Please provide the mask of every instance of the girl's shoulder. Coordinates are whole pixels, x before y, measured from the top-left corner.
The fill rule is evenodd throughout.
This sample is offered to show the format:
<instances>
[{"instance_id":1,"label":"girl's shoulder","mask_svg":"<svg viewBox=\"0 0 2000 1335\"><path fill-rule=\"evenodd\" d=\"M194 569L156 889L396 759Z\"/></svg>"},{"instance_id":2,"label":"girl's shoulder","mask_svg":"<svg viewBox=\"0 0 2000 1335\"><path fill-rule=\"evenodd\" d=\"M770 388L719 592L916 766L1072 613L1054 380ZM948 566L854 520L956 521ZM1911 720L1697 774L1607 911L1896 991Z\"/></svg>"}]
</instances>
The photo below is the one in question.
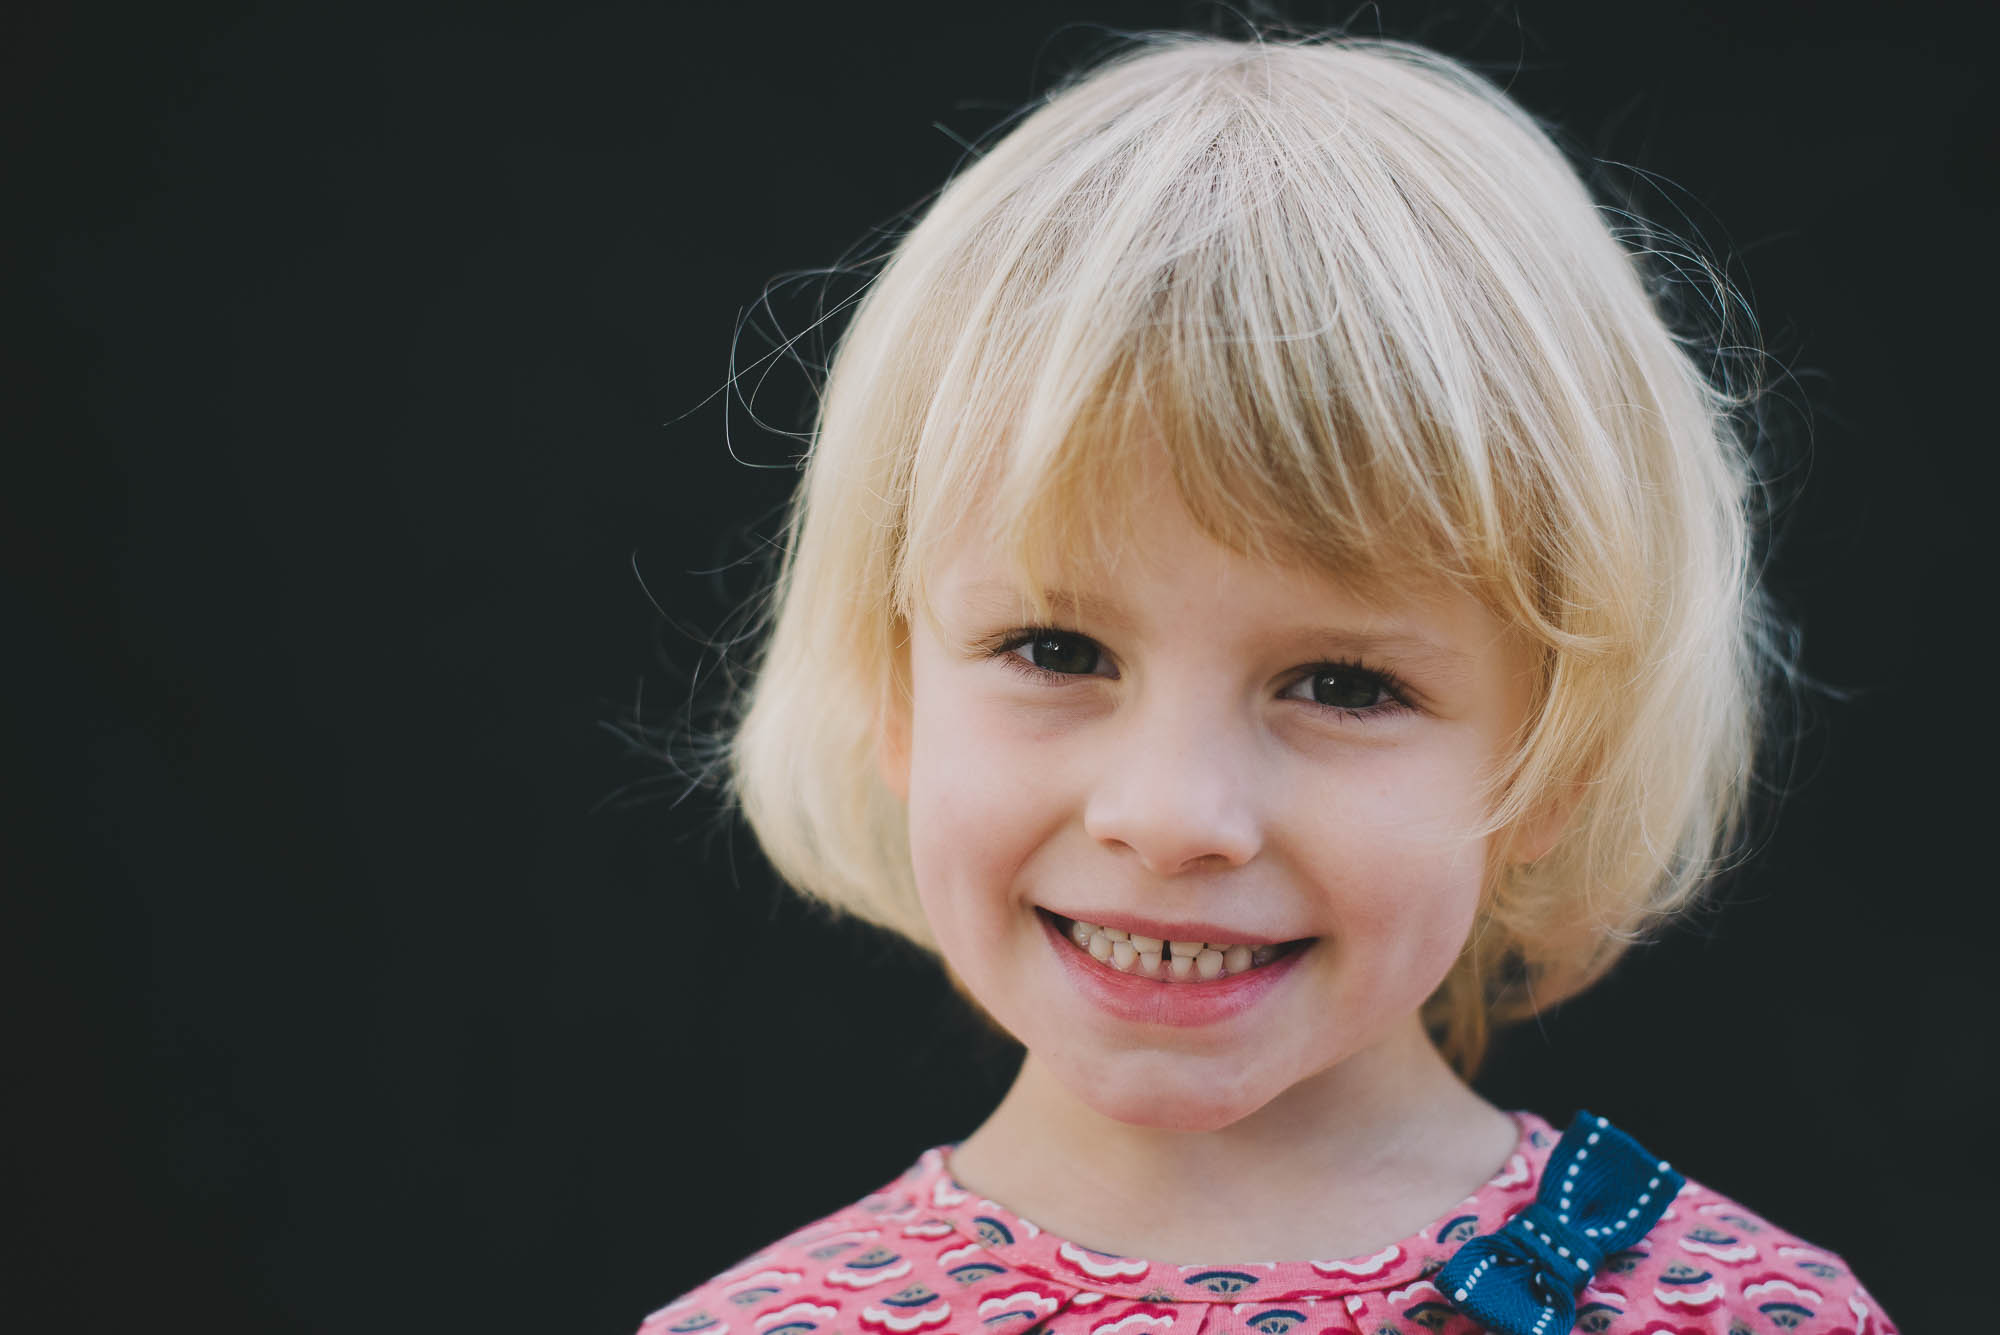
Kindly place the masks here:
<instances>
[{"instance_id":1,"label":"girl's shoulder","mask_svg":"<svg viewBox=\"0 0 2000 1335\"><path fill-rule=\"evenodd\" d=\"M930 1273L934 1256L918 1253L916 1244L943 1242L955 1235L949 1222L917 1219L928 1180L943 1177L945 1146L929 1150L897 1179L850 1205L791 1232L643 1319L643 1335L804 1335L852 1330L859 1319L863 1294L871 1304L890 1304L921 1285L893 1282ZM877 1328L903 1335L922 1327L881 1324Z\"/></svg>"},{"instance_id":2,"label":"girl's shoulder","mask_svg":"<svg viewBox=\"0 0 2000 1335\"><path fill-rule=\"evenodd\" d=\"M1471 1238L1500 1229L1534 1201L1557 1137L1541 1118L1517 1113L1523 1131L1517 1151L1488 1183L1419 1233L1363 1257L1189 1266L1108 1254L1047 1233L1009 1210L960 1187L947 1172L946 1146L927 1151L901 1176L874 1193L777 1241L644 1319L642 1335L1054 1335L1302 1335L1332 1332L1473 1335L1479 1330L1433 1282L1450 1257ZM1607 1257L1576 1298L1576 1330L1591 1335L1622 1331L1721 1334L1786 1330L1808 1335L1895 1335L1895 1329L1838 1255L1812 1246L1721 1194L1690 1180L1644 1237Z\"/></svg>"},{"instance_id":3,"label":"girl's shoulder","mask_svg":"<svg viewBox=\"0 0 2000 1335\"><path fill-rule=\"evenodd\" d=\"M1724 1332L1735 1335L1772 1330L1855 1335L1896 1335L1897 1329L1839 1255L1804 1241L1727 1196L1689 1179L1648 1234L1633 1246L1610 1254L1579 1297L1577 1330L1594 1333L1633 1330Z\"/></svg>"}]
</instances>

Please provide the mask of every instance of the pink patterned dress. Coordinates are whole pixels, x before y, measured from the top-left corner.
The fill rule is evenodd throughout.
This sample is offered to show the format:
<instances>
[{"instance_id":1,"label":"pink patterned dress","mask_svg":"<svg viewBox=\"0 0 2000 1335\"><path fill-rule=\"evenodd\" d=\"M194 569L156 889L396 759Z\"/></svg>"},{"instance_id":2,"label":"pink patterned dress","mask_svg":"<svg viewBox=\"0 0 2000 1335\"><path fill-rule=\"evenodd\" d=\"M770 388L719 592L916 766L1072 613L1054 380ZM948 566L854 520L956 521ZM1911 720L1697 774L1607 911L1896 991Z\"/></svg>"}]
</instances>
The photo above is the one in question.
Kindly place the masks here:
<instances>
[{"instance_id":1,"label":"pink patterned dress","mask_svg":"<svg viewBox=\"0 0 2000 1335\"><path fill-rule=\"evenodd\" d=\"M945 1148L928 1150L902 1177L850 1207L795 1232L646 1318L640 1335L1169 1335L1473 1334L1481 1329L1455 1309L1430 1279L1464 1240L1497 1229L1532 1201L1557 1135L1540 1117L1517 1112L1521 1140L1502 1171L1445 1217L1369 1256L1307 1261L1182 1265L1102 1253L1061 1238L958 1186L946 1170ZM1712 1191L1689 1181L1648 1235L1607 1259L1577 1298L1576 1330L1591 1335L1759 1335L1767 1333L1895 1335L1896 1328L1838 1257L1811 1246Z\"/></svg>"}]
</instances>

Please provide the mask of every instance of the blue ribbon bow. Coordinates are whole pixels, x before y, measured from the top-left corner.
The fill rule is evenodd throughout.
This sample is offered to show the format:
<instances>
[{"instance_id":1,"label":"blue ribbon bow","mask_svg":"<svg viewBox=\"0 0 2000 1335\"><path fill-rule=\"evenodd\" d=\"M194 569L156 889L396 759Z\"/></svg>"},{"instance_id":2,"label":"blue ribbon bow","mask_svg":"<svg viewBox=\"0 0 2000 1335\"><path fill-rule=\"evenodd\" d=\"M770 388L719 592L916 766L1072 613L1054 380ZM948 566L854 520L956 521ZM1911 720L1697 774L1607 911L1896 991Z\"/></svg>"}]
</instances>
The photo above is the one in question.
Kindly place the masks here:
<instances>
[{"instance_id":1,"label":"blue ribbon bow","mask_svg":"<svg viewBox=\"0 0 2000 1335\"><path fill-rule=\"evenodd\" d=\"M1605 1256L1633 1245L1652 1228L1686 1179L1603 1118L1579 1111L1551 1154L1534 1201L1496 1231L1468 1240L1437 1275L1435 1284L1460 1311L1499 1335L1568 1335L1576 1319L1576 1299Z\"/></svg>"}]
</instances>

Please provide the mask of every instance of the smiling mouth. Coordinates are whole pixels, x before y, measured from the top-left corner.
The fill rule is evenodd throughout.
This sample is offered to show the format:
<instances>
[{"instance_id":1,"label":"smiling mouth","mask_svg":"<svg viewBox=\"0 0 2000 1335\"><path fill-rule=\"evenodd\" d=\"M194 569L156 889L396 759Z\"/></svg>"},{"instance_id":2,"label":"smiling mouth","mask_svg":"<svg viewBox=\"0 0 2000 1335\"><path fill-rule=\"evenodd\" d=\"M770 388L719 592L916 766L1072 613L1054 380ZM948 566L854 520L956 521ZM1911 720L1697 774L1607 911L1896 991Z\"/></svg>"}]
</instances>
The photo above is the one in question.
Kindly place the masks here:
<instances>
[{"instance_id":1,"label":"smiling mouth","mask_svg":"<svg viewBox=\"0 0 2000 1335\"><path fill-rule=\"evenodd\" d=\"M1037 912L1052 922L1063 939L1104 966L1118 972L1165 982L1198 985L1253 971L1305 948L1318 938L1303 938L1274 944L1254 945L1224 942L1174 941L1146 937L1066 917L1038 908Z\"/></svg>"}]
</instances>

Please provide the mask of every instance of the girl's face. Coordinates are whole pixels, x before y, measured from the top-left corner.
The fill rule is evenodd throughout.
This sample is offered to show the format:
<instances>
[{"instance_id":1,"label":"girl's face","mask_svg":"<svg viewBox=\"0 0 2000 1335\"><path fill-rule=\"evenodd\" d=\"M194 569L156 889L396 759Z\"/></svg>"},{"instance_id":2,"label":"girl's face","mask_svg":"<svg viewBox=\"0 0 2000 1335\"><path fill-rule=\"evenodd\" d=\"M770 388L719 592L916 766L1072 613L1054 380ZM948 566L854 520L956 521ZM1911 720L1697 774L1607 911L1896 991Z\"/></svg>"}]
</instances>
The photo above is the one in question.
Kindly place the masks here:
<instances>
[{"instance_id":1,"label":"girl's face","mask_svg":"<svg viewBox=\"0 0 2000 1335\"><path fill-rule=\"evenodd\" d=\"M912 863L923 906L945 958L980 1003L1082 1102L1120 1122L1190 1131L1224 1127L1361 1051L1411 1034L1417 1009L1447 973L1471 929L1489 857L1479 785L1514 737L1531 699L1532 658L1507 627L1468 593L1430 590L1366 604L1329 576L1236 556L1199 532L1168 485L1132 502L1130 538L1111 564L1065 571L1051 624L1033 624L999 554L974 538L952 551L930 585L935 626L919 616L909 640L911 711L884 742L884 771L908 801ZM1251 946L1251 965L1204 981L1199 957L1183 982L1137 953L1153 939ZM1135 944L1129 972L1077 945L1072 922L1113 928Z\"/></svg>"}]
</instances>

